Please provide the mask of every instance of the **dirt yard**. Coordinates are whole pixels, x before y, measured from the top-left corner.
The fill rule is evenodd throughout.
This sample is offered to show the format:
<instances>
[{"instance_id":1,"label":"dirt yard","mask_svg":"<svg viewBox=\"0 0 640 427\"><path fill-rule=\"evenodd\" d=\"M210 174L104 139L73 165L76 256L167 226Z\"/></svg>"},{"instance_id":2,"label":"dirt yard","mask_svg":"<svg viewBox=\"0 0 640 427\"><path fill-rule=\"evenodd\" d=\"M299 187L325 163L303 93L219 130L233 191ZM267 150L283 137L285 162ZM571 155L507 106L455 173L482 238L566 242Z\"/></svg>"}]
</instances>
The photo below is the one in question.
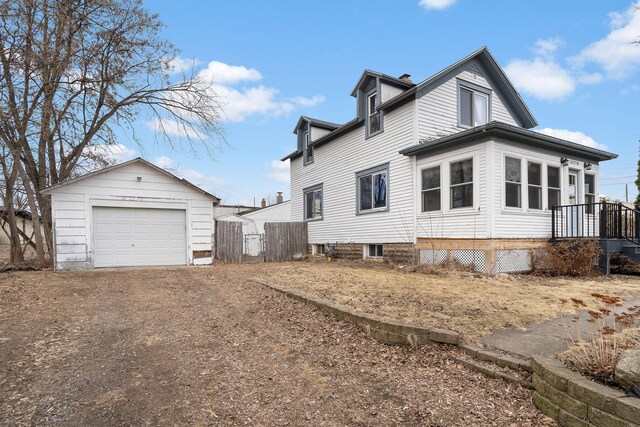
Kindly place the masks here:
<instances>
[{"instance_id":1,"label":"dirt yard","mask_svg":"<svg viewBox=\"0 0 640 427\"><path fill-rule=\"evenodd\" d=\"M519 327L546 319L572 310L571 304L562 305L560 299L578 298L588 300L594 292L619 296L625 299L640 299L640 278L628 276L599 277L590 280L580 279L552 278L527 275L511 275L494 278L470 273L444 272L440 275L415 273L389 268L382 264L337 262L331 263L317 261L294 264L280 264L279 268L265 269L260 277L271 282L288 288L300 290L322 298L388 319L399 320L420 325L445 328L462 332L468 341L506 327Z\"/></svg>"},{"instance_id":2,"label":"dirt yard","mask_svg":"<svg viewBox=\"0 0 640 427\"><path fill-rule=\"evenodd\" d=\"M145 270L96 271L79 273L27 272L0 274L0 425L357 425L508 426L554 425L531 405L530 391L468 371L450 359L455 350L440 346L414 350L383 345L371 340L354 327L248 280L272 270L283 279L291 275L292 284L306 272L314 271L313 283L323 278L350 281L358 271L300 264L245 265ZM385 279L389 272L380 272Z\"/></svg>"}]
</instances>

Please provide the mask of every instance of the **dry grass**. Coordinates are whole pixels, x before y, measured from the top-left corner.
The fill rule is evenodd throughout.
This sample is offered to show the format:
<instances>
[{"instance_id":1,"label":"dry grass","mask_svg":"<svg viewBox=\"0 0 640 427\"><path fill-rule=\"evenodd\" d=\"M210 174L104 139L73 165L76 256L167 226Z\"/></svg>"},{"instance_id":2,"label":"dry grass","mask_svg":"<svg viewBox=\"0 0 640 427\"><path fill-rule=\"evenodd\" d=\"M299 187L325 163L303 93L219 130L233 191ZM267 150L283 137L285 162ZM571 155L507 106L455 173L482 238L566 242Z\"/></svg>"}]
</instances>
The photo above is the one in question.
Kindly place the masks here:
<instances>
[{"instance_id":1,"label":"dry grass","mask_svg":"<svg viewBox=\"0 0 640 427\"><path fill-rule=\"evenodd\" d=\"M564 313L572 312L572 307L561 305L560 298L587 298L594 292L617 295L625 299L640 298L640 279L629 277L578 279L514 275L494 278L466 273L449 272L438 275L415 273L389 269L382 266L368 266L351 263L333 263L303 262L305 263L272 264L261 268L261 277L279 285L304 291L329 300L386 318L428 326L447 328L461 332L470 340L505 327L519 327Z\"/></svg>"}]
</instances>

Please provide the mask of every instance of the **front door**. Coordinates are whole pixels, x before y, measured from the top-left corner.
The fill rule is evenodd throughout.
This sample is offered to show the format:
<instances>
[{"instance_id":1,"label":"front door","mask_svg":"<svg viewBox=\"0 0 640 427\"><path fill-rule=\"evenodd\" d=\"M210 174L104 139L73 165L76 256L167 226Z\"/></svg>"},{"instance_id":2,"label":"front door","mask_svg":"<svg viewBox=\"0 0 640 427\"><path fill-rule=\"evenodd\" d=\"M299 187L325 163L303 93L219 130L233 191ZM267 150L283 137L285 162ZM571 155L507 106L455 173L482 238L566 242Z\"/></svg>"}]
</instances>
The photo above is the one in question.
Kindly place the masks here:
<instances>
[{"instance_id":1,"label":"front door","mask_svg":"<svg viewBox=\"0 0 640 427\"><path fill-rule=\"evenodd\" d=\"M578 233L580 229L580 221L579 208L577 205L579 204L580 196L578 181L578 172L570 169L568 177L568 183L569 205L573 205L569 209L569 228L572 237L579 237Z\"/></svg>"}]
</instances>

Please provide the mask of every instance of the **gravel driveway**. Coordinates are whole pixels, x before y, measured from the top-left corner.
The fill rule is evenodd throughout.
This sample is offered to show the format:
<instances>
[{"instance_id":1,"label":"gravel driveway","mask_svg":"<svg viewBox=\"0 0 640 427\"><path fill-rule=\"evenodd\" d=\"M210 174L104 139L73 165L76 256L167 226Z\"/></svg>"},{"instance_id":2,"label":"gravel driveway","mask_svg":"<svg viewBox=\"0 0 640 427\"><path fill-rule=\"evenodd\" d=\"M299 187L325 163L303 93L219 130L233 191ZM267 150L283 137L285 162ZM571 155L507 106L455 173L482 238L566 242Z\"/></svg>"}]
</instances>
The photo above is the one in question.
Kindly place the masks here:
<instances>
[{"instance_id":1,"label":"gravel driveway","mask_svg":"<svg viewBox=\"0 0 640 427\"><path fill-rule=\"evenodd\" d=\"M277 264L265 265L218 265L213 267L56 273L49 271L0 274L0 425L9 425L301 425L361 425L504 426L555 425L538 412L530 402L530 391L468 371L450 359L455 350L440 346L412 350L378 344L353 326L249 281L266 268L279 268Z\"/></svg>"}]
</instances>

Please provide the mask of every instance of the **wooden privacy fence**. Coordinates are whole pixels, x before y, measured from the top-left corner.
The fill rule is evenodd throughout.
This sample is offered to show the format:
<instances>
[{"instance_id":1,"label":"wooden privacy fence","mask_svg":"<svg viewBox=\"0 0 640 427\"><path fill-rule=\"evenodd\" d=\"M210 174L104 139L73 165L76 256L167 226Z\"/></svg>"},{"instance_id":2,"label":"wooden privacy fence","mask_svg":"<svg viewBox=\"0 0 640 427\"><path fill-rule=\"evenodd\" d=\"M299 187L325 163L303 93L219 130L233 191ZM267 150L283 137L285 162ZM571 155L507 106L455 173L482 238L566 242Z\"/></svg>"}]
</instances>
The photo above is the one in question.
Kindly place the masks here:
<instances>
[{"instance_id":1,"label":"wooden privacy fence","mask_svg":"<svg viewBox=\"0 0 640 427\"><path fill-rule=\"evenodd\" d=\"M307 224L303 222L269 222L265 224L265 261L272 262L292 260L297 256L306 256L308 247L307 228Z\"/></svg>"},{"instance_id":2,"label":"wooden privacy fence","mask_svg":"<svg viewBox=\"0 0 640 427\"><path fill-rule=\"evenodd\" d=\"M243 238L242 223L240 222L224 221L215 221L215 258L224 262L241 263L243 258Z\"/></svg>"}]
</instances>

